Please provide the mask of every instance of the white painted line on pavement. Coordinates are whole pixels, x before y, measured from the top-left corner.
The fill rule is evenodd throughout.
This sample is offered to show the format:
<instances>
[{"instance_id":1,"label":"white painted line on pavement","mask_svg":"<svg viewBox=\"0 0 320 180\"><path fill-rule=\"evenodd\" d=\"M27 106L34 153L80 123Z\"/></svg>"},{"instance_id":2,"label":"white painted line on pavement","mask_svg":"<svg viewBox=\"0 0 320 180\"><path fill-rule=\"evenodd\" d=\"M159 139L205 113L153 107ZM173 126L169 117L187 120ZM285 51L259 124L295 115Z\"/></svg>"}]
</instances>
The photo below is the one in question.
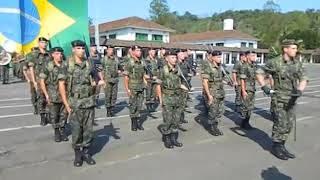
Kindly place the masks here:
<instances>
[{"instance_id":1,"label":"white painted line on pavement","mask_svg":"<svg viewBox=\"0 0 320 180\"><path fill-rule=\"evenodd\" d=\"M314 118L314 116L306 116L304 117L298 118L297 121L298 122L310 119Z\"/></svg>"}]
</instances>

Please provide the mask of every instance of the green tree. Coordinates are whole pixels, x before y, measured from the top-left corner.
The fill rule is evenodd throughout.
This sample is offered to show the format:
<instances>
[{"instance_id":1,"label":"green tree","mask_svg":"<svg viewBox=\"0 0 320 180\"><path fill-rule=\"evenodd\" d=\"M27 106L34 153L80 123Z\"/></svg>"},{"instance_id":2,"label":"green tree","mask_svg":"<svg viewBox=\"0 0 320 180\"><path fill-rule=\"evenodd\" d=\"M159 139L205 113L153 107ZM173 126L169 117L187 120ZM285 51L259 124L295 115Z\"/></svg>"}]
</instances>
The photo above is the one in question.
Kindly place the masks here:
<instances>
[{"instance_id":1,"label":"green tree","mask_svg":"<svg viewBox=\"0 0 320 180\"><path fill-rule=\"evenodd\" d=\"M152 20L160 24L165 24L167 20L169 12L169 7L166 0L152 0L151 4L150 2L150 7L149 11L151 20Z\"/></svg>"}]
</instances>

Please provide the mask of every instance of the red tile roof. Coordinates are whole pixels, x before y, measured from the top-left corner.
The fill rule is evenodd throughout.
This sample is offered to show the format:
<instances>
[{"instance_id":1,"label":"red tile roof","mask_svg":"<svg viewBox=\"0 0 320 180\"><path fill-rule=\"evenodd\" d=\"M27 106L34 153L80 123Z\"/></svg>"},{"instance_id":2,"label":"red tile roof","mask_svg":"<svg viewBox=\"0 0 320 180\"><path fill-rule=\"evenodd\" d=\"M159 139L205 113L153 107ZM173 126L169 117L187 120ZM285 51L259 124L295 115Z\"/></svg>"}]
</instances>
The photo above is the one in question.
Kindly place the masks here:
<instances>
[{"instance_id":1,"label":"red tile roof","mask_svg":"<svg viewBox=\"0 0 320 180\"><path fill-rule=\"evenodd\" d=\"M179 35L174 35L170 37L170 41L173 42L192 42L197 41L216 40L233 39L250 40L257 41L258 39L246 33L241 32L236 30L224 30L222 31L210 31L199 33L190 33Z\"/></svg>"},{"instance_id":2,"label":"red tile roof","mask_svg":"<svg viewBox=\"0 0 320 180\"><path fill-rule=\"evenodd\" d=\"M134 16L132 17L130 17L105 23L99 24L99 30L100 32L104 32L117 29L129 27L134 28L140 28L158 30L171 32L175 31L171 29L161 25L154 22L150 21ZM90 29L90 33L91 35L94 34L94 29L91 25Z\"/></svg>"}]
</instances>

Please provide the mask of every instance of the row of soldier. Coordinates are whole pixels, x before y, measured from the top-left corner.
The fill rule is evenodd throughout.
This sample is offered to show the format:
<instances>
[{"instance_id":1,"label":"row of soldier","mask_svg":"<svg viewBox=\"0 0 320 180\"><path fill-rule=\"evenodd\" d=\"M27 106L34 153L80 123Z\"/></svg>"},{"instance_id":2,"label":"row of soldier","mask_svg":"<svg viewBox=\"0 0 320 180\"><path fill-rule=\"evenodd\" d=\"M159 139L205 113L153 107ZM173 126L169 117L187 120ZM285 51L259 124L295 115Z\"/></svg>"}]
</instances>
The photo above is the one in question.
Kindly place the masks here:
<instances>
[{"instance_id":1,"label":"row of soldier","mask_svg":"<svg viewBox=\"0 0 320 180\"><path fill-rule=\"evenodd\" d=\"M194 72L192 67L185 61L188 56L187 50L181 49L160 49L160 59L156 58L154 49L150 48L148 52L148 56L145 60L141 59L141 47L132 45L123 65L123 69L119 67L119 61L114 55L113 46L107 46L104 58L99 61L98 53L92 53L88 60L85 55L86 44L80 40L71 42L73 55L63 62L63 50L59 47L52 48L50 52L45 51L48 40L39 37L39 48L26 56L28 75L27 79L30 83L32 99L34 106L35 114L39 113L41 117L41 124L45 126L47 122L51 122L54 129L55 141L68 141L65 131L65 123L69 121L72 131L72 143L75 154L74 166L82 166L83 160L91 165L96 163L89 154L89 150L93 137L93 128L97 95L100 91L99 87L103 87L105 91L105 103L108 117L112 116L117 98L118 85L120 72L124 77L124 84L129 100L129 106L132 131L143 130L141 115L146 90L146 105L148 110L153 111L157 102L161 105L163 122L158 128L162 135L162 139L166 148L180 147L184 146L178 140L181 123L187 123L184 116L185 109L187 105L188 93L191 89L191 77ZM272 96L278 106L274 110L273 146L271 152L277 157L284 160L294 158L294 154L289 153L284 146L286 139L292 128L295 100L292 104L292 99L296 100L298 96L291 97L290 93L301 95L306 85L307 79L304 68L301 63L295 60L296 43L292 41L284 42L282 58L271 60L267 63L266 68L257 68L255 63L256 55L252 50L241 55L242 59L233 69L233 80L227 79L228 74L223 67L221 61L221 52L217 51L209 52L206 60L201 62L201 75L205 105L208 112L207 124L208 131L215 136L223 135L222 131L218 128L218 124L223 114L225 94L224 87L225 83L233 85L238 93L236 97L236 104L243 118L241 127L246 130L251 130L252 128L249 122L254 104L254 97L256 89L256 79L260 83L265 94L270 95L273 89L278 92ZM271 89L265 82L265 74L272 75ZM281 60L287 63L276 63ZM289 79L295 77L295 80ZM93 46L92 50L96 50Z\"/></svg>"}]
</instances>

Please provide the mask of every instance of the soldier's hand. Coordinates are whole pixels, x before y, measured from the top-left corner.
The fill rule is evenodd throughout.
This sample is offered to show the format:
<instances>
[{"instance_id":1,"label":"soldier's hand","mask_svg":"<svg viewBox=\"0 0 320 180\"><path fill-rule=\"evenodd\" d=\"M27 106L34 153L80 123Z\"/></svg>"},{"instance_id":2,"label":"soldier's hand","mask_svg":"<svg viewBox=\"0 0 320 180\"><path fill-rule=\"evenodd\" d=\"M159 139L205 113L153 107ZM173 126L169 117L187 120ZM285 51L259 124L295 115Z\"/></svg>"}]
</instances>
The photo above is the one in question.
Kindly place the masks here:
<instances>
[{"instance_id":1,"label":"soldier's hand","mask_svg":"<svg viewBox=\"0 0 320 180\"><path fill-rule=\"evenodd\" d=\"M98 85L101 86L105 87L106 84L104 80L99 80Z\"/></svg>"},{"instance_id":2,"label":"soldier's hand","mask_svg":"<svg viewBox=\"0 0 320 180\"><path fill-rule=\"evenodd\" d=\"M71 106L66 106L66 109L69 115L71 114L72 110L70 107Z\"/></svg>"},{"instance_id":3,"label":"soldier's hand","mask_svg":"<svg viewBox=\"0 0 320 180\"><path fill-rule=\"evenodd\" d=\"M131 97L131 91L129 89L127 92L128 97Z\"/></svg>"},{"instance_id":4,"label":"soldier's hand","mask_svg":"<svg viewBox=\"0 0 320 180\"><path fill-rule=\"evenodd\" d=\"M247 92L242 92L242 96L244 100L246 100L248 96Z\"/></svg>"},{"instance_id":5,"label":"soldier's hand","mask_svg":"<svg viewBox=\"0 0 320 180\"><path fill-rule=\"evenodd\" d=\"M46 101L48 105L51 105L51 103L50 99L48 95L45 95Z\"/></svg>"},{"instance_id":6,"label":"soldier's hand","mask_svg":"<svg viewBox=\"0 0 320 180\"><path fill-rule=\"evenodd\" d=\"M211 105L213 103L214 99L212 95L209 95L208 98L208 105Z\"/></svg>"},{"instance_id":7,"label":"soldier's hand","mask_svg":"<svg viewBox=\"0 0 320 180\"><path fill-rule=\"evenodd\" d=\"M238 82L234 81L236 82L233 82L233 85L236 87L239 85Z\"/></svg>"},{"instance_id":8,"label":"soldier's hand","mask_svg":"<svg viewBox=\"0 0 320 180\"><path fill-rule=\"evenodd\" d=\"M39 89L38 88L37 82L33 82L33 85L35 89Z\"/></svg>"}]
</instances>

